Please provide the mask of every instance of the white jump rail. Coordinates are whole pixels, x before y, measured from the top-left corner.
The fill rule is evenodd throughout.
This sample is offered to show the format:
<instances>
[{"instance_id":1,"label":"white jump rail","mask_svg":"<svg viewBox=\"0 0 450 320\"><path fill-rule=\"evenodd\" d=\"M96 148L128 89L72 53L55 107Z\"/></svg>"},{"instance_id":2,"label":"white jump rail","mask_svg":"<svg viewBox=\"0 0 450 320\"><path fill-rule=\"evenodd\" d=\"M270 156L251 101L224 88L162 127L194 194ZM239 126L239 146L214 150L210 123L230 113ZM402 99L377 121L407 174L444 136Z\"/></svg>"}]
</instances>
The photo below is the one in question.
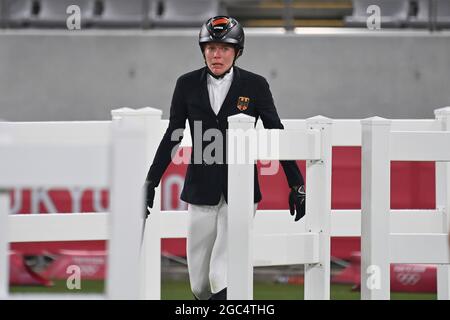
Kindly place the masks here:
<instances>
[{"instance_id":1,"label":"white jump rail","mask_svg":"<svg viewBox=\"0 0 450 320\"><path fill-rule=\"evenodd\" d=\"M254 236L259 241L254 241L253 256L253 266L265 266L298 264L306 262L305 251L291 243L299 243L298 234L304 235L309 231L304 220L295 223L287 210L258 210L253 222ZM446 179L440 163L436 165L436 209L426 210L391 210L390 221L391 231L395 233L438 233L446 230L448 213ZM159 238L187 238L187 216L186 211L165 211L159 212L155 207L150 218L158 223L147 224L152 227L153 247L153 256L158 257ZM361 237L361 210L331 210L330 237ZM361 146L361 123L359 119L333 119L332 140L332 146ZM445 125L450 117L450 113L447 108L436 110L436 119L405 119L392 121L392 128L396 130L409 131L439 131L446 130L450 127ZM448 299L449 295L448 273L448 266L439 265L438 270L438 299ZM161 280L159 272L150 272L148 283L157 284L157 291L147 287L148 297L155 299L160 299L159 284ZM285 130L307 130L307 120L282 119ZM181 145L185 147L192 146L189 129L187 125ZM168 124L168 120L161 120L160 134L157 140L161 138ZM261 121L257 123L256 129L262 129ZM309 255L317 250L312 246ZM313 241L303 238L313 245L317 243ZM159 200L154 203L159 206ZM158 191L155 196L160 196Z\"/></svg>"},{"instance_id":2,"label":"white jump rail","mask_svg":"<svg viewBox=\"0 0 450 320\"><path fill-rule=\"evenodd\" d=\"M276 133L277 139L261 139L254 128L255 118L243 114L229 117L229 127L227 143L228 183L228 299L253 299L253 252L254 242L264 250L264 254L270 259L271 252L296 251L296 262L306 264L305 275L305 299L329 299L330 289L330 225L331 203L331 120L320 116L308 119L306 129L278 130L259 130L259 133L266 133L264 138ZM308 231L304 233L300 232L288 235L284 233L278 234L273 233L253 235L254 161L259 160L274 159L289 160L308 159L306 173L308 179L305 223ZM234 155L245 155L245 163L236 161ZM245 142L249 136L257 138ZM261 148L268 143L271 147ZM255 153L248 152L254 147ZM233 140L237 140L237 149ZM268 150L272 153L264 152Z\"/></svg>"},{"instance_id":3,"label":"white jump rail","mask_svg":"<svg viewBox=\"0 0 450 320\"><path fill-rule=\"evenodd\" d=\"M390 299L390 263L421 263L438 264L438 299L449 299L449 271L448 267L450 251L447 238L448 234L449 198L448 191L448 161L450 161L450 132L439 131L448 129L450 111L448 107L436 111L438 130L424 130L406 131L395 126L396 120L389 120L376 117L362 120L362 200L361 239L361 299ZM437 210L433 213L421 216L405 210L403 221L410 219L421 220L429 225L433 224L432 232L410 228L399 231L391 225L394 217L391 213L390 206L390 162L395 160L414 161L436 161L436 200Z\"/></svg>"},{"instance_id":4,"label":"white jump rail","mask_svg":"<svg viewBox=\"0 0 450 320\"><path fill-rule=\"evenodd\" d=\"M12 215L8 219L0 214L0 228L4 225L3 220L9 222L9 242L46 241L97 240L104 240L109 238L107 223L108 213L74 213L68 214ZM260 240L254 242L253 266L263 266L297 264L305 262L305 256L300 247L291 245L299 241L297 235L309 233L304 219L295 223L287 210L259 210L254 219L254 236ZM187 211L160 211L160 194L158 189L156 193L155 206L147 222L144 248L145 258L141 297L148 299L160 299L161 268L160 263L160 238L185 238L187 234ZM446 179L448 172L447 163L436 163L436 210L391 210L390 221L391 233L444 233L448 224L448 202ZM77 136L89 138L91 142L106 140L110 122L86 122L82 130L77 129L78 122L70 122L74 125L67 127L65 122L47 123L41 126L37 123L17 123L16 133L26 139L36 138L50 141L58 136L70 140ZM335 237L361 236L361 210L332 210L330 236ZM396 120L391 123L392 129L399 131L440 131L448 129L449 110L444 108L436 111L436 119L418 119ZM332 146L361 146L361 120L333 119ZM158 144L167 126L168 120L160 120L161 112L157 109L156 114L152 112L140 115L145 119L147 133L146 166L147 171ZM448 265L438 265L438 299L445 299L449 297ZM283 123L286 131L290 129L307 130L307 120L299 120L283 119ZM189 130L187 126L181 146L191 146ZM4 212L7 205L7 201L0 201ZM313 245L316 240L304 239ZM309 255L317 250L312 247ZM256 129L262 128L260 121ZM5 233L0 232L0 237L4 237ZM7 196L1 192L0 197ZM273 246L266 245L273 242Z\"/></svg>"},{"instance_id":5,"label":"white jump rail","mask_svg":"<svg viewBox=\"0 0 450 320\"><path fill-rule=\"evenodd\" d=\"M141 110L122 109L113 111L113 122L74 122L14 123L4 122L0 124L0 187L3 191L0 196L0 297L13 299L18 298L23 299L23 295L9 294L9 263L8 254L9 242L24 241L61 241L68 240L109 239L108 268L105 295L100 298L117 299L135 299L141 297L142 291L141 275L139 271L140 259L140 233L143 219L143 177L147 168L147 160L146 147L148 140L146 117L142 117L142 113L158 118L159 123L161 112L157 110ZM45 215L14 215L8 217L9 207L8 189L15 187L43 187L73 187L87 186L95 188L110 188L110 213ZM72 295L54 295L49 296L55 299L65 299ZM39 295L27 295L24 297L40 299ZM84 298L99 298L94 295L85 295Z\"/></svg>"}]
</instances>

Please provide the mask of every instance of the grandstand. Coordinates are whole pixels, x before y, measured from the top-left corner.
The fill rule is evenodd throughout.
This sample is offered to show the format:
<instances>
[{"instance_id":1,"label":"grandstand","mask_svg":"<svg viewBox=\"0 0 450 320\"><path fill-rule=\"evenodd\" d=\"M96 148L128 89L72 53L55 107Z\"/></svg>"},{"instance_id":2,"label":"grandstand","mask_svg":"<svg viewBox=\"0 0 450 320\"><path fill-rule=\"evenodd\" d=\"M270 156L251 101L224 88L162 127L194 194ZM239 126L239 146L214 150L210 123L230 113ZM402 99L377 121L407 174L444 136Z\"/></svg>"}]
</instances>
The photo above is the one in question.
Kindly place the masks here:
<instances>
[{"instance_id":1,"label":"grandstand","mask_svg":"<svg viewBox=\"0 0 450 320\"><path fill-rule=\"evenodd\" d=\"M448 28L450 19L450 4L445 0L352 0L246 0L242 1L226 0L202 0L188 1L166 0L131 0L127 1L113 0L78 0L74 1L56 0L4 0L0 1L1 25L7 28L66 28L66 8L70 5L79 5L82 15L83 27L90 28L162 28L195 27L209 16L227 14L236 18L247 27L283 27L289 29L296 27L364 27L368 14L366 10L369 5L378 5L381 10L385 27L413 27Z\"/></svg>"}]
</instances>

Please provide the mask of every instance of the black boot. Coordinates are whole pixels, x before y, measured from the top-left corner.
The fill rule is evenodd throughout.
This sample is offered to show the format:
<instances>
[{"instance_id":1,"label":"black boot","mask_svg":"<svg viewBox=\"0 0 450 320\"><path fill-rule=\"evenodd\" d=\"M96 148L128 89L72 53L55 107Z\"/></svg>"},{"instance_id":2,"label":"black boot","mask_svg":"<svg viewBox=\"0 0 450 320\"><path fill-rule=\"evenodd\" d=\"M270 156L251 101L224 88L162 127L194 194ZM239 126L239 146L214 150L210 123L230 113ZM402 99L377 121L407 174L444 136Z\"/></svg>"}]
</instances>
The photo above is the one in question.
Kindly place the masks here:
<instances>
[{"instance_id":1,"label":"black boot","mask_svg":"<svg viewBox=\"0 0 450 320\"><path fill-rule=\"evenodd\" d=\"M227 288L225 288L220 291L219 292L212 295L209 300L227 300Z\"/></svg>"}]
</instances>

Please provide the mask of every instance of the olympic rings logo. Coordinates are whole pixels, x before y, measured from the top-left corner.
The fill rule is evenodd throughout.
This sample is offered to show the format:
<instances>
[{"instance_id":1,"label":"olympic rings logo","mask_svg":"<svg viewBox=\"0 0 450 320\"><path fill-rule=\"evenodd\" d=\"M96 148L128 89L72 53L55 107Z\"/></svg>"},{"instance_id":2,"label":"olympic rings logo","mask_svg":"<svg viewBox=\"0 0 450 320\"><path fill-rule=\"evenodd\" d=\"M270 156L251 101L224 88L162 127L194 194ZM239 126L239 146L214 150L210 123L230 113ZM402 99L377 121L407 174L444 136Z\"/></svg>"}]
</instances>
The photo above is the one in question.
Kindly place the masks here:
<instances>
[{"instance_id":1,"label":"olympic rings logo","mask_svg":"<svg viewBox=\"0 0 450 320\"><path fill-rule=\"evenodd\" d=\"M406 286L409 285L414 285L418 283L421 279L421 275L416 273L398 273L396 276L396 280L400 282L401 284Z\"/></svg>"}]
</instances>

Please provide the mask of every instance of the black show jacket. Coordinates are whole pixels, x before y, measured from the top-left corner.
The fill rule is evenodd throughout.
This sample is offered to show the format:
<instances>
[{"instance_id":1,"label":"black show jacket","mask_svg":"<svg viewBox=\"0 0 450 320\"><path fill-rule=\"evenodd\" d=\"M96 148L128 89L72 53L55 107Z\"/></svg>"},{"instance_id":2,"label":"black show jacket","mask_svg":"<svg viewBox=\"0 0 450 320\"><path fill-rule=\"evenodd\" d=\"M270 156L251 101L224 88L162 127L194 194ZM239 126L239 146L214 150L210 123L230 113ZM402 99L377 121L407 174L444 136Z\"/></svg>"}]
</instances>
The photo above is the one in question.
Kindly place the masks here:
<instances>
[{"instance_id":1,"label":"black show jacket","mask_svg":"<svg viewBox=\"0 0 450 320\"><path fill-rule=\"evenodd\" d=\"M147 180L151 180L157 184L171 161L173 152L181 142L182 136L179 132L185 128L186 118L189 123L193 145L192 150L191 161L188 166L181 198L184 202L200 205L218 205L222 192L227 202L227 189L228 167L226 163L226 131L228 127L227 117L240 113L255 117L255 126L259 117L263 122L264 127L268 129L280 129L284 128L277 113L269 86L264 77L239 68L234 66L232 84L217 116L210 105L207 84L207 71L204 67L198 70L183 75L177 81L172 100L170 111L169 125L161 141L147 176ZM195 153L203 155L203 151L213 141L203 141L199 143L194 143L194 136L204 137L205 131L212 128L220 130L222 134L223 160L210 164L203 160L193 162ZM280 161L286 176L289 186L301 185L305 182L295 160ZM259 202L262 198L258 181L257 167L255 163L254 194L254 203ZM201 134L195 132L194 128L200 129L201 124ZM202 147L201 153L196 148Z\"/></svg>"}]
</instances>

